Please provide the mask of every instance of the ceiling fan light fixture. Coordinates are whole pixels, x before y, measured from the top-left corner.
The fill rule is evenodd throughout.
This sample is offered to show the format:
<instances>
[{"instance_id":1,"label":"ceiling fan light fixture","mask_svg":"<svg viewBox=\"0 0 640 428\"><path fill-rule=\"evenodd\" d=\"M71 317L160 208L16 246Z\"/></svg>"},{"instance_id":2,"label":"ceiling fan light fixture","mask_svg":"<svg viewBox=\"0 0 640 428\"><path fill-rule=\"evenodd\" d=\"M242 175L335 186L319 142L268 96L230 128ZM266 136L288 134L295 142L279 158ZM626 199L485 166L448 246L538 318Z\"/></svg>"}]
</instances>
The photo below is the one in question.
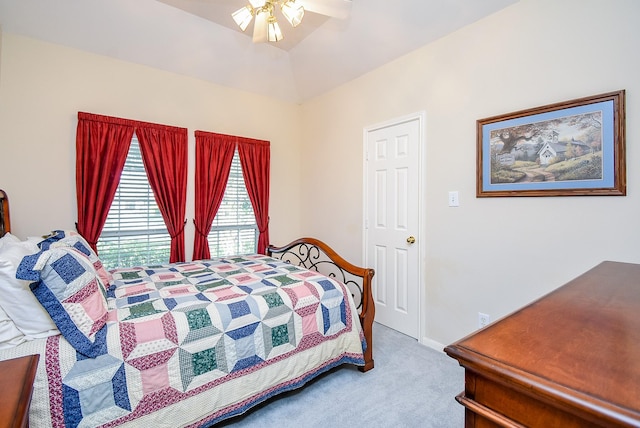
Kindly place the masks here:
<instances>
[{"instance_id":1,"label":"ceiling fan light fixture","mask_svg":"<svg viewBox=\"0 0 640 428\"><path fill-rule=\"evenodd\" d=\"M255 18L254 23L253 34L252 38L254 43L261 43L268 42L268 17L267 13L261 13L261 9L257 9Z\"/></svg>"},{"instance_id":2,"label":"ceiling fan light fixture","mask_svg":"<svg viewBox=\"0 0 640 428\"><path fill-rule=\"evenodd\" d=\"M304 15L307 11L332 17L347 18L351 4L351 0L248 0L248 5L232 13L232 17L243 32L247 29L252 20L254 21L253 38L253 43L274 42L282 40L283 35L276 16L276 8L280 8L280 12L293 27L297 27L302 21Z\"/></svg>"},{"instance_id":3,"label":"ceiling fan light fixture","mask_svg":"<svg viewBox=\"0 0 640 428\"><path fill-rule=\"evenodd\" d=\"M252 19L255 13L254 9L251 5L247 5L233 13L232 16L237 25L241 28L242 31L245 31Z\"/></svg>"},{"instance_id":4,"label":"ceiling fan light fixture","mask_svg":"<svg viewBox=\"0 0 640 428\"><path fill-rule=\"evenodd\" d=\"M267 20L268 26L268 41L272 42L276 42L282 40L283 36L279 25L276 19L273 15L270 15Z\"/></svg>"},{"instance_id":5,"label":"ceiling fan light fixture","mask_svg":"<svg viewBox=\"0 0 640 428\"><path fill-rule=\"evenodd\" d=\"M281 9L282 13L290 24L295 27L301 23L304 15L304 10L303 6L295 3L295 0L288 0L281 4Z\"/></svg>"}]
</instances>

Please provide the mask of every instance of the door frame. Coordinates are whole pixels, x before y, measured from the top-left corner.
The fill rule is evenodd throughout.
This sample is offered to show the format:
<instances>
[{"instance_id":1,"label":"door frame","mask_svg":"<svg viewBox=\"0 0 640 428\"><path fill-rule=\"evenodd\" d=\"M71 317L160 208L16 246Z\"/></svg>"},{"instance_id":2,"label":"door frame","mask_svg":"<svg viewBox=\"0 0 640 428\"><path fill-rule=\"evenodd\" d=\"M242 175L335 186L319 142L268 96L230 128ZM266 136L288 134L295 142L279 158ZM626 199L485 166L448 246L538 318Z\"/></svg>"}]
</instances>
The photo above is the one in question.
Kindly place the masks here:
<instances>
[{"instance_id":1,"label":"door frame","mask_svg":"<svg viewBox=\"0 0 640 428\"><path fill-rule=\"evenodd\" d=\"M416 236L418 249L418 312L418 343L426 344L423 334L426 328L425 323L426 318L423 312L423 300L425 296L424 289L424 255L426 251L425 233L426 227L425 211L426 167L426 111L419 111L414 113L392 119L379 123L364 127L363 132L363 238L362 246L363 264L367 264L368 256L367 252L368 244L368 225L367 210L369 199L369 187L367 165L368 150L367 146L369 133L384 128L416 120L419 126L418 149L418 175L419 179L418 188L418 231Z\"/></svg>"}]
</instances>

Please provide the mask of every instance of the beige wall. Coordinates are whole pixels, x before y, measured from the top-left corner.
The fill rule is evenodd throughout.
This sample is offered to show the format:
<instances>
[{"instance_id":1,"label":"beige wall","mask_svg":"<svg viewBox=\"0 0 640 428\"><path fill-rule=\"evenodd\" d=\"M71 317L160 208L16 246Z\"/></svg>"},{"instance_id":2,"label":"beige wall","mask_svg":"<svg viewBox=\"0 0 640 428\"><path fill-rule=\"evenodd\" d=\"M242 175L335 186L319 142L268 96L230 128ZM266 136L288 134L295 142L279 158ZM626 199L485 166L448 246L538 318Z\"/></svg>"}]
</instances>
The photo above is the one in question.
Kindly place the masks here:
<instances>
[{"instance_id":1,"label":"beige wall","mask_svg":"<svg viewBox=\"0 0 640 428\"><path fill-rule=\"evenodd\" d=\"M640 176L639 129L637 125L640 64L637 48L640 38L640 3L635 0L524 0L303 105L304 202L303 229L330 242L348 258L362 258L363 128L420 111L426 111L426 169L424 216L425 228L418 238L427 246L422 258L424 272L422 341L433 346L445 345L475 330L478 312L488 313L493 321L559 286L602 261L611 260L640 263L640 195L637 188ZM476 120L523 109L621 89L627 89L627 197L475 198L476 172ZM447 207L449 190L460 191L460 208Z\"/></svg>"},{"instance_id":2,"label":"beige wall","mask_svg":"<svg viewBox=\"0 0 640 428\"><path fill-rule=\"evenodd\" d=\"M420 111L426 112L425 172L423 218L425 226L419 237L426 247L421 261L424 271L422 341L434 347L449 343L476 329L479 310L497 319L573 278L604 259L640 263L638 215L640 204L638 190L640 155L635 144L639 139L636 94L640 92L640 57L636 54L640 31L635 22L640 13L638 0L522 0L516 4L307 103L301 107L144 67L7 34L2 34L0 82L0 184L11 196L14 232L21 238L55 228L72 228L76 218L75 195L75 130L77 110L187 127L190 134L190 166L187 213L187 252L191 254L193 206L193 130L200 129L271 140L272 144L271 226L273 242L280 243L301 235L314 235L333 245L346 259L362 261L363 128ZM628 197L475 198L475 125L477 119L618 89L627 89L627 133ZM460 208L447 207L448 190L460 191Z\"/></svg>"},{"instance_id":3,"label":"beige wall","mask_svg":"<svg viewBox=\"0 0 640 428\"><path fill-rule=\"evenodd\" d=\"M189 128L189 162L186 240L187 258L191 257L193 248L194 184L194 130L202 130L239 135L271 141L271 234L273 242L283 244L300 235L299 170L300 149L297 144L301 133L299 123L300 107L249 93L238 91L158 70L87 53L10 34L3 34L0 82L0 187L7 191L10 198L14 234L22 238L45 233L56 228L73 229L77 216L75 188L75 136L78 110Z\"/></svg>"}]
</instances>

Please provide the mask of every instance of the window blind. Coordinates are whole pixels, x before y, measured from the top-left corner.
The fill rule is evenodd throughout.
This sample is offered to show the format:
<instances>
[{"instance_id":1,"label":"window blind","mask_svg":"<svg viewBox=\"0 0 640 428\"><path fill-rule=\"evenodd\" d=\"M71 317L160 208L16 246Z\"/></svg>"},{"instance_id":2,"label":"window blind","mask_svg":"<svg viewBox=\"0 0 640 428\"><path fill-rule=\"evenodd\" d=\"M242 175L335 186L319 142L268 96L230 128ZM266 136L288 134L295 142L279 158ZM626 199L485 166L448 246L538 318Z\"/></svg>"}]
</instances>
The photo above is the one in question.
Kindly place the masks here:
<instances>
[{"instance_id":1,"label":"window blind","mask_svg":"<svg viewBox=\"0 0 640 428\"><path fill-rule=\"evenodd\" d=\"M236 149L233 159L230 172L223 199L212 225L208 238L211 257L218 257L241 254L251 254L257 251L258 230L252 205L248 195L244 181L239 155Z\"/></svg>"},{"instance_id":2,"label":"window blind","mask_svg":"<svg viewBox=\"0 0 640 428\"><path fill-rule=\"evenodd\" d=\"M163 219L156 202L145 171L138 141L134 135L115 196L113 201L103 230L97 245L100 258L107 269L119 267L159 264L168 263L170 254L170 237Z\"/></svg>"}]
</instances>

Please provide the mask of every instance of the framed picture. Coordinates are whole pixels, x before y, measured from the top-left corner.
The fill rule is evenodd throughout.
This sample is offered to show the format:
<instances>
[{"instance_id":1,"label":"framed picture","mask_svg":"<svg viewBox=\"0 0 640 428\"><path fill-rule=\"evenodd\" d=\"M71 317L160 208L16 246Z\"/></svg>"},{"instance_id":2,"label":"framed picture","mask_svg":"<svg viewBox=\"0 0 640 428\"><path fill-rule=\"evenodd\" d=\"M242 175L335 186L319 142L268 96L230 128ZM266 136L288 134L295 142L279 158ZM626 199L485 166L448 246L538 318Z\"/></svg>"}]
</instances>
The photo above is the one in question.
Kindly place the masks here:
<instances>
[{"instance_id":1,"label":"framed picture","mask_svg":"<svg viewBox=\"0 0 640 428\"><path fill-rule=\"evenodd\" d=\"M477 121L477 197L532 196L626 195L624 90L577 99L483 119Z\"/></svg>"}]
</instances>

